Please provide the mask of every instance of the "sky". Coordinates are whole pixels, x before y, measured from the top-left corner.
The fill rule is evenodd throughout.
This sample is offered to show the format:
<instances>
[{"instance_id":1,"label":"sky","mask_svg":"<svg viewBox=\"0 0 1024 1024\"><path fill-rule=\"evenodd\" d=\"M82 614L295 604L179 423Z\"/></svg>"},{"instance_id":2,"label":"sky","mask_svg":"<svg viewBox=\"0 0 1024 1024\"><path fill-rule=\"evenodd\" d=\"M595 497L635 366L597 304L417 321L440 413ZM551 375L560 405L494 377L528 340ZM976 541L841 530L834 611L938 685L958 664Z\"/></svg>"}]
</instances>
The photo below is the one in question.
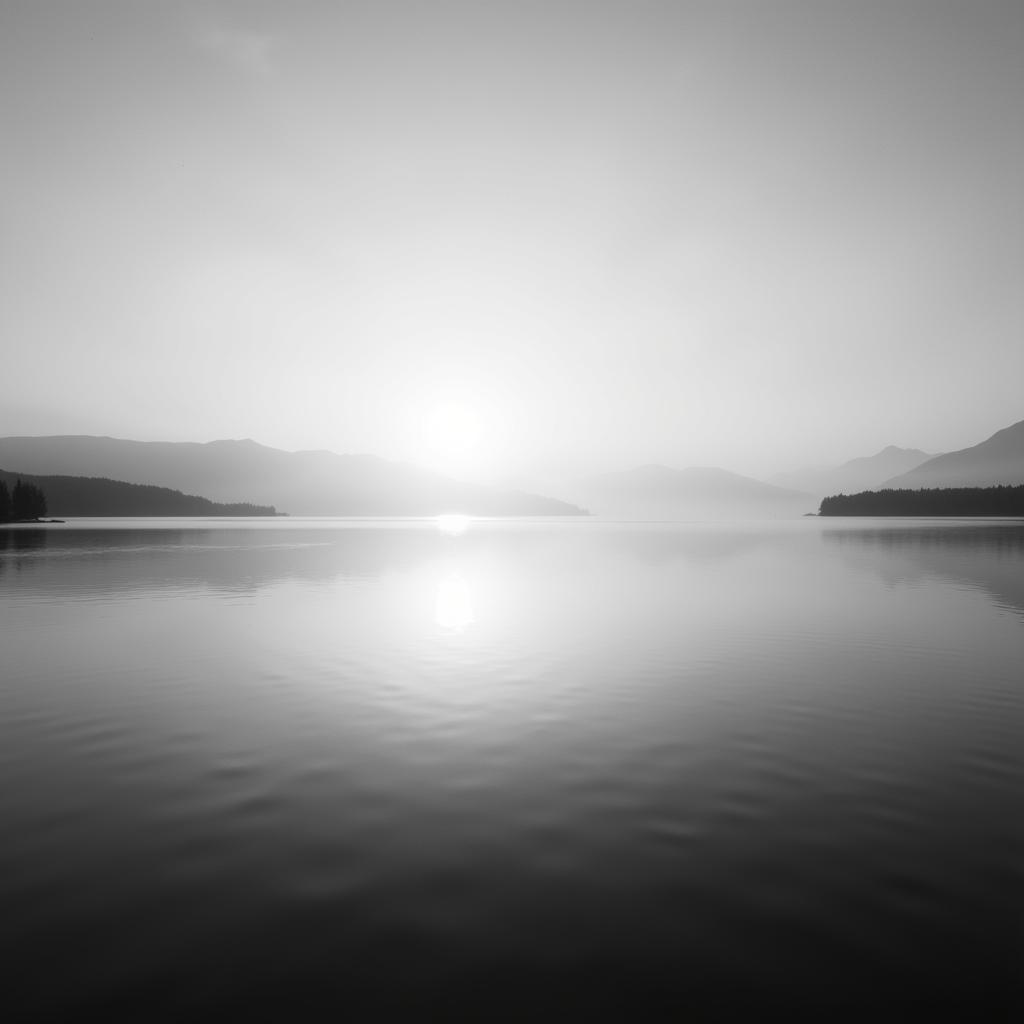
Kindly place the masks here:
<instances>
[{"instance_id":1,"label":"sky","mask_svg":"<svg viewBox=\"0 0 1024 1024\"><path fill-rule=\"evenodd\" d=\"M652 462L720 466L756 476L873 453L889 443L939 452L971 445L1024 416L1024 4L978 0L623 2L195 2L0 0L0 434L92 433L156 441L250 437L275 447L373 453L484 480L552 479Z\"/></svg>"}]
</instances>

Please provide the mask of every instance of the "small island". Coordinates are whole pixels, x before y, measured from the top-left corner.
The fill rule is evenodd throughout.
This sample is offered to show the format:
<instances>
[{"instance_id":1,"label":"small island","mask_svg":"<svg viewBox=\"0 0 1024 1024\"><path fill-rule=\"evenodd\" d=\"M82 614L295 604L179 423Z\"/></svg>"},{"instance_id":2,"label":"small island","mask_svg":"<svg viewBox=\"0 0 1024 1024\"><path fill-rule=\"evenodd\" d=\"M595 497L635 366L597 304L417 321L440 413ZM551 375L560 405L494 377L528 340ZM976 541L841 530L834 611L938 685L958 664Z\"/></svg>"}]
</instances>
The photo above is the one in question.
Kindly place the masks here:
<instances>
[{"instance_id":1,"label":"small island","mask_svg":"<svg viewBox=\"0 0 1024 1024\"><path fill-rule=\"evenodd\" d=\"M850 495L841 494L824 498L820 505L819 516L906 516L910 517L975 516L1024 517L1024 484L986 487L915 489L884 489L876 491L866 491Z\"/></svg>"}]
</instances>

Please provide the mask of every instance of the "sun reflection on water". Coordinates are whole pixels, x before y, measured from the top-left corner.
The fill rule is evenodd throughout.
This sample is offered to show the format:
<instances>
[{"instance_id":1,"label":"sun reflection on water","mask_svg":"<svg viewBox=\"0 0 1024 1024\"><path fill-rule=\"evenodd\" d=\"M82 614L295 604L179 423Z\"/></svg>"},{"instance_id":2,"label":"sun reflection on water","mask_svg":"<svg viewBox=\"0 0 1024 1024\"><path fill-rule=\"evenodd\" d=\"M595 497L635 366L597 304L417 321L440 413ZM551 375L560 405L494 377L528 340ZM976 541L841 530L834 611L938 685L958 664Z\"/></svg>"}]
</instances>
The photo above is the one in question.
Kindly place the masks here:
<instances>
[{"instance_id":1,"label":"sun reflection on water","mask_svg":"<svg viewBox=\"0 0 1024 1024\"><path fill-rule=\"evenodd\" d=\"M437 516L437 526L441 533L451 536L457 536L463 534L468 528L471 518L470 516L461 514L446 514Z\"/></svg>"},{"instance_id":2,"label":"sun reflection on water","mask_svg":"<svg viewBox=\"0 0 1024 1024\"><path fill-rule=\"evenodd\" d=\"M435 606L435 622L441 629L452 632L460 632L473 623L474 619L472 593L466 580L458 574L451 574L441 579L438 584Z\"/></svg>"}]
</instances>

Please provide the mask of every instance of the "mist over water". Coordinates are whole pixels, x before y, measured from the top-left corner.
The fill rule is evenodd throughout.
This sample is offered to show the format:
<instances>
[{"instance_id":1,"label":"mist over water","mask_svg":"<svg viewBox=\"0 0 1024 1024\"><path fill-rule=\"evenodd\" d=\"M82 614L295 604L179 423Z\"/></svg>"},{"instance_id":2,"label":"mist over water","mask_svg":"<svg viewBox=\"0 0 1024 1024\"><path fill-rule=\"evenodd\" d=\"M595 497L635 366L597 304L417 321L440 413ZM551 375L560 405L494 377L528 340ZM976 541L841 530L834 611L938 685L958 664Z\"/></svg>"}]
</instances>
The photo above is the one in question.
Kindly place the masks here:
<instances>
[{"instance_id":1,"label":"mist over water","mask_svg":"<svg viewBox=\"0 0 1024 1024\"><path fill-rule=\"evenodd\" d=\"M74 521L61 528L0 528L0 822L0 909L12 947L9 994L41 1013L115 1008L151 1019L242 1007L278 1016L331 1007L333 1014L478 1010L478 1019L586 1010L698 1010L711 1017L748 1009L900 1013L945 1007L1007 1020L1022 1004L1024 804L1024 527L1011 522L815 521L717 525L531 521L165 521Z\"/></svg>"}]
</instances>

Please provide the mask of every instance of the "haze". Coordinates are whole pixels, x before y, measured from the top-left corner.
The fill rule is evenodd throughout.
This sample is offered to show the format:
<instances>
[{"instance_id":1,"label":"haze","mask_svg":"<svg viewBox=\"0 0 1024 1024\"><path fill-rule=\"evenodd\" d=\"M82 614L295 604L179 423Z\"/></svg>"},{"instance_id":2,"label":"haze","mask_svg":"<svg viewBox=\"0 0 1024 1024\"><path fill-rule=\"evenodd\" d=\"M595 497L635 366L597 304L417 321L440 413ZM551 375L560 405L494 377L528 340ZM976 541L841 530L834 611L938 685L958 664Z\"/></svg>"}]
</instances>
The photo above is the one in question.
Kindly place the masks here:
<instances>
[{"instance_id":1,"label":"haze","mask_svg":"<svg viewBox=\"0 0 1024 1024\"><path fill-rule=\"evenodd\" d=\"M647 462L717 465L754 475L868 454L890 443L941 452L972 444L1021 417L1024 238L1024 5L1016 3L383 3L6 3L0 11L0 339L6 372L0 434L99 433L154 441L249 437L280 448L370 452L486 480L577 473Z\"/></svg>"}]
</instances>

